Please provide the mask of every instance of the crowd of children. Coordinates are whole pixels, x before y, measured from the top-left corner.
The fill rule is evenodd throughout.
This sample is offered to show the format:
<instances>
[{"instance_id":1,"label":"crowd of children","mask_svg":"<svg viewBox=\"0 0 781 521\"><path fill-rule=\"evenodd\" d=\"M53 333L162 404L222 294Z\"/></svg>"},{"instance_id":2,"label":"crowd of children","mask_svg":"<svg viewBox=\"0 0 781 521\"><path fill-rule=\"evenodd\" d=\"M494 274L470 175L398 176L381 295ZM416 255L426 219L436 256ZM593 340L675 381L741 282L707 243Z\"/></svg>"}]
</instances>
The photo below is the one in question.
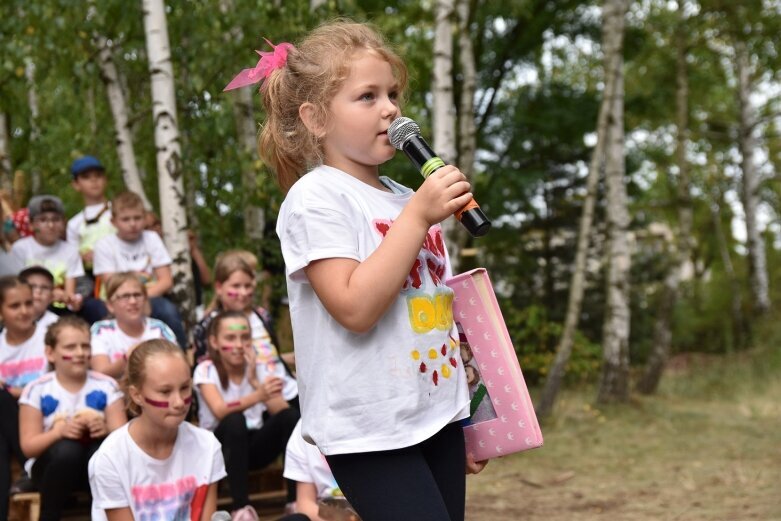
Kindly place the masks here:
<instances>
[{"instance_id":1,"label":"crowd of children","mask_svg":"<svg viewBox=\"0 0 781 521\"><path fill-rule=\"evenodd\" d=\"M289 479L290 519L325 519L319 500L344 495L364 521L405 519L464 520L465 472L479 472L485 463L466 459L461 421L469 416L467 382L451 312L443 308L436 317L418 317L410 306L410 298L431 300L433 312L452 303L453 293L443 282L451 273L440 222L470 201L469 184L457 168L447 165L430 174L417 192L379 175L378 167L394 155L386 130L399 113L408 73L403 62L368 25L339 21L318 27L296 47L283 43L262 54L257 68L240 74L231 86L261 82L266 118L258 148L286 194L276 225L285 262L296 356L281 354L268 311L255 305L259 260L248 251L232 250L219 254L214 267L213 300L188 335L176 305L166 295L173 286L170 257L156 227L159 223L137 194L124 191L108 201L105 167L91 155L79 158L71 165L72 187L81 194L85 207L66 223L62 202L51 194L34 197L27 206L31 235L8 235L10 275L0 278L0 416L0 521L7 516L8 492L34 486L42 494L41 519L58 519L69 494L80 487L92 491L92 519L210 519L217 507L218 483L224 477L230 490L232 519L256 519L247 484L248 473L287 454L284 476ZM211 282L211 273L194 241L190 241L200 284ZM16 458L29 474L10 486L11 459ZM434 363L440 351L448 369L430 374L420 352ZM195 397L198 427L186 420ZM408 368L391 374L388 366Z\"/></svg>"}]
</instances>

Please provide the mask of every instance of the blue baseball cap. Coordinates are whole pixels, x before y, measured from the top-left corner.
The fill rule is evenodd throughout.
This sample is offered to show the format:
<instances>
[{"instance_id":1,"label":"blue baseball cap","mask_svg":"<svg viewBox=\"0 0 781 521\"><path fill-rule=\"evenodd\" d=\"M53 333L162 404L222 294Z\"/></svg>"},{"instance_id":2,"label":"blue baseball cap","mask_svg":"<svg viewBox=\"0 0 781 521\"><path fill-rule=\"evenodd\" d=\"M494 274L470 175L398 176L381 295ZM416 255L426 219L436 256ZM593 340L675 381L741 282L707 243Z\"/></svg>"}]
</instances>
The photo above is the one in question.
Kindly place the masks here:
<instances>
[{"instance_id":1,"label":"blue baseball cap","mask_svg":"<svg viewBox=\"0 0 781 521\"><path fill-rule=\"evenodd\" d=\"M93 156L86 155L73 161L70 169L73 179L75 179L81 174L87 171L94 170L104 172L105 168L99 160Z\"/></svg>"}]
</instances>

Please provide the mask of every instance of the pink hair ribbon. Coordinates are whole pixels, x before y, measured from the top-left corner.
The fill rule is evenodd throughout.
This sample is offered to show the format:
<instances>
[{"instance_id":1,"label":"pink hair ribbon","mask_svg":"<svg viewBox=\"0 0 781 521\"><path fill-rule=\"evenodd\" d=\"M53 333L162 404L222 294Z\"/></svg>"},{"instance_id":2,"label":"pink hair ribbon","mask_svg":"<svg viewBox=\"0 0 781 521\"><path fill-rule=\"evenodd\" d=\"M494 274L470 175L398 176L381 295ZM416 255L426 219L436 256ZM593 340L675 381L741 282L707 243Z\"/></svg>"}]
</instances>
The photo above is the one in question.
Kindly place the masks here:
<instances>
[{"instance_id":1,"label":"pink hair ribbon","mask_svg":"<svg viewBox=\"0 0 781 521\"><path fill-rule=\"evenodd\" d=\"M255 50L261 56L257 64L254 68L244 69L232 79L230 83L224 88L223 92L258 83L269 77L272 72L285 66L287 59L289 50L294 49L292 44L285 42L276 45L272 44L269 40L264 38L265 41L272 47L273 51L267 52Z\"/></svg>"}]
</instances>

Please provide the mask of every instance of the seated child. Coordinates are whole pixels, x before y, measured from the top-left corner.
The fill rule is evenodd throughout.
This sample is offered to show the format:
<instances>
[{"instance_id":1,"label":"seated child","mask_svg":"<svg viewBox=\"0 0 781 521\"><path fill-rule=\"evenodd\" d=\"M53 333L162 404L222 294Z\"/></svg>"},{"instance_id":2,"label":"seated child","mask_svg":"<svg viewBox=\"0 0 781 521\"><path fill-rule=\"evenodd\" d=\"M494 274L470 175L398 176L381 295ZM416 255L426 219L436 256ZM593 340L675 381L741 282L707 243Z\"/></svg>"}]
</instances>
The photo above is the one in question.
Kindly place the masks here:
<instances>
[{"instance_id":1,"label":"seated child","mask_svg":"<svg viewBox=\"0 0 781 521\"><path fill-rule=\"evenodd\" d=\"M40 519L44 521L60 519L66 502L73 491L79 489L88 490L87 463L104 438L127 421L124 409L123 395L117 384L112 378L88 370L90 351L89 325L81 318L72 315L62 317L48 329L45 337L46 357L55 370L40 377L26 386L20 398L19 420L21 447L28 459L26 467L41 495Z\"/></svg>"},{"instance_id":2,"label":"seated child","mask_svg":"<svg viewBox=\"0 0 781 521\"><path fill-rule=\"evenodd\" d=\"M41 266L32 266L23 270L19 274L20 280L27 283L30 287L32 291L35 319L38 325L45 330L52 324L58 320L60 317L48 309L53 300L54 278L51 273L45 268Z\"/></svg>"},{"instance_id":3,"label":"seated child","mask_svg":"<svg viewBox=\"0 0 781 521\"><path fill-rule=\"evenodd\" d=\"M52 273L54 280L53 300L55 307L64 309L66 306L74 311L78 311L82 303L82 296L76 293L76 279L84 274L83 265L78 250L61 239L64 231L64 214L62 202L59 198L50 195L34 196L28 204L29 214L33 232L32 236L23 238L15 242L12 247L12 252L24 266L42 266Z\"/></svg>"},{"instance_id":4,"label":"seated child","mask_svg":"<svg viewBox=\"0 0 781 521\"><path fill-rule=\"evenodd\" d=\"M22 467L26 460L19 443L19 428L18 424L19 410L17 401L25 385L34 380L48 371L44 348L44 329L35 324L32 292L29 285L15 276L0 277L0 318L6 327L0 333L0 519L7 519L11 471L11 457L15 457ZM12 493L28 491L31 484L26 475L14 485Z\"/></svg>"},{"instance_id":5,"label":"seated child","mask_svg":"<svg viewBox=\"0 0 781 521\"><path fill-rule=\"evenodd\" d=\"M209 332L209 360L203 361L196 367L193 379L200 406L198 410L200 426L213 431L222 445L232 500L233 515L238 516L242 510L251 509L247 484L249 470L263 468L282 454L299 416L298 410L290 407L282 395L283 380L265 369L266 364L257 357L253 347L249 321L243 311L226 311L215 316L211 322Z\"/></svg>"},{"instance_id":6,"label":"seated child","mask_svg":"<svg viewBox=\"0 0 781 521\"><path fill-rule=\"evenodd\" d=\"M186 348L186 336L181 317L175 305L163 296L173 287L171 267L172 260L161 239L156 233L144 230L144 216L145 212L142 199L134 192L122 192L112 200L112 222L116 229L116 234L107 235L95 243L93 271L102 284L114 273L125 272L134 272L145 284L151 307L151 316L159 319L166 323L176 335L177 341L182 348Z\"/></svg>"},{"instance_id":7,"label":"seated child","mask_svg":"<svg viewBox=\"0 0 781 521\"><path fill-rule=\"evenodd\" d=\"M303 438L301 430L301 421L299 420L287 444L284 469L284 477L295 482L297 487L295 507L296 512L304 514L312 521L327 521L322 515L320 503L324 500L335 499L332 509L340 511L339 519L349 519L353 521L360 521L357 515L349 506L336 481L325 458L315 446L306 442ZM326 518L332 519L337 516Z\"/></svg>"},{"instance_id":8,"label":"seated child","mask_svg":"<svg viewBox=\"0 0 781 521\"><path fill-rule=\"evenodd\" d=\"M137 417L109 435L89 462L88 473L93 500L91 518L95 520L118 519L126 520L165 519L209 521L217 506L217 482L226 475L221 448L213 433L195 426L185 421L192 399L192 385L190 368L183 350L167 340L156 339L142 342L130 354L128 360L126 393L129 398L129 408Z\"/></svg>"},{"instance_id":9,"label":"seated child","mask_svg":"<svg viewBox=\"0 0 781 521\"><path fill-rule=\"evenodd\" d=\"M199 362L208 356L208 333L212 319L223 311L238 311L244 313L250 323L252 341L258 361L262 363L267 374L271 374L281 377L284 383L282 395L292 406L298 408L298 386L292 372L278 352L278 344L268 312L263 308L254 307L253 303L256 284L255 269L258 261L252 253L241 250L226 251L217 257L214 273L214 280L215 291L214 300L207 310L206 315L193 329L193 339L195 346L194 359Z\"/></svg>"},{"instance_id":10,"label":"seated child","mask_svg":"<svg viewBox=\"0 0 781 521\"><path fill-rule=\"evenodd\" d=\"M105 286L108 308L115 318L99 321L92 325L92 354L91 365L92 369L118 379L124 375L128 356L133 347L145 340L160 338L175 342L175 336L169 327L161 321L147 316L147 307L146 287L134 273L119 273L111 276Z\"/></svg>"}]
</instances>

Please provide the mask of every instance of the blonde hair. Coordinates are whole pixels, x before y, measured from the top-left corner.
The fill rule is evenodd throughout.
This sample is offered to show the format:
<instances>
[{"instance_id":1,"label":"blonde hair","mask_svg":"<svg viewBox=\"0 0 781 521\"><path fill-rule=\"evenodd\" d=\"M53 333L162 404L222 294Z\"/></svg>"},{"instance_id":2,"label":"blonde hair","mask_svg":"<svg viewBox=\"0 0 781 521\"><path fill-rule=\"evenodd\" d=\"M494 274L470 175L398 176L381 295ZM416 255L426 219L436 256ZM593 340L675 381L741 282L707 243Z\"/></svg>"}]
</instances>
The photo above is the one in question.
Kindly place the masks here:
<instances>
[{"instance_id":1,"label":"blonde hair","mask_svg":"<svg viewBox=\"0 0 781 521\"><path fill-rule=\"evenodd\" d=\"M256 272L258 264L258 258L252 253L245 250L229 250L219 254L216 259L214 270L214 281L221 284L228 280L233 273L240 271L248 275L253 279L256 279ZM208 314L222 306L218 296L215 292L213 299L205 310L205 314Z\"/></svg>"},{"instance_id":2,"label":"blonde hair","mask_svg":"<svg viewBox=\"0 0 781 521\"><path fill-rule=\"evenodd\" d=\"M189 368L189 364L183 351L177 344L163 339L152 339L140 343L131 351L128 357L127 364L126 373L123 384L127 403L127 408L135 417L141 414L140 406L133 401L130 397L129 390L131 386L140 390L144 383L146 378L146 365L149 358L161 354L180 357Z\"/></svg>"},{"instance_id":3,"label":"blonde hair","mask_svg":"<svg viewBox=\"0 0 781 521\"><path fill-rule=\"evenodd\" d=\"M126 191L118 194L111 200L111 206L112 214L115 216L122 211L130 209L135 210L140 210L145 213L146 212L142 198L137 193L130 191Z\"/></svg>"},{"instance_id":4,"label":"blonde hair","mask_svg":"<svg viewBox=\"0 0 781 521\"><path fill-rule=\"evenodd\" d=\"M66 315L61 317L47 328L44 339L44 345L53 349L57 346L59 333L66 328L70 328L84 331L90 336L90 325L83 319L76 315Z\"/></svg>"},{"instance_id":5,"label":"blonde hair","mask_svg":"<svg viewBox=\"0 0 781 521\"><path fill-rule=\"evenodd\" d=\"M259 138L258 147L260 156L273 172L281 189L285 192L308 170L322 162L323 150L318 138L309 131L299 116L299 108L305 103L311 103L315 108L315 120L324 125L328 119L330 102L349 74L351 59L357 52L366 51L377 55L389 63L399 84L399 94L403 93L407 83L407 68L401 59L388 45L380 34L369 25L345 20L337 20L322 25L315 29L294 48L289 51L286 66L273 71L261 87L262 99L267 116Z\"/></svg>"},{"instance_id":6,"label":"blonde hair","mask_svg":"<svg viewBox=\"0 0 781 521\"><path fill-rule=\"evenodd\" d=\"M147 297L147 290L145 286L135 273L129 272L121 272L119 273L115 273L109 276L105 284L106 299L109 301L120 287L127 282L133 282L138 285L145 298Z\"/></svg>"}]
</instances>

